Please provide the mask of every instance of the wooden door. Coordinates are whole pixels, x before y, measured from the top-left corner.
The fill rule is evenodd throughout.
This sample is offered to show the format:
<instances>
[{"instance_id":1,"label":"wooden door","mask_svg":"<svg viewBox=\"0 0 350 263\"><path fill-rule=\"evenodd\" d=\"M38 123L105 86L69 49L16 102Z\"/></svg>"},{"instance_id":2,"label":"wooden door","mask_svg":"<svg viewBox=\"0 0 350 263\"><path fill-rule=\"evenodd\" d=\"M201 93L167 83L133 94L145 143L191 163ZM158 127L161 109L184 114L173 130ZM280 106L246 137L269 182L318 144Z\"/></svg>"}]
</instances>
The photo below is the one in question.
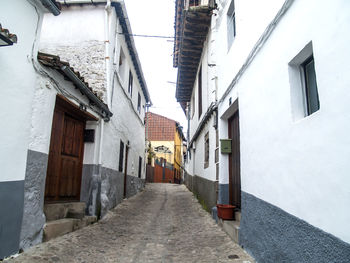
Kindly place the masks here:
<instances>
[{"instance_id":1,"label":"wooden door","mask_svg":"<svg viewBox=\"0 0 350 263\"><path fill-rule=\"evenodd\" d=\"M241 208L241 189L240 166L240 144L239 121L239 112L237 111L229 120L229 129L228 127L229 138L232 139L232 152L229 156L229 191L230 203L238 208Z\"/></svg>"},{"instance_id":2,"label":"wooden door","mask_svg":"<svg viewBox=\"0 0 350 263\"><path fill-rule=\"evenodd\" d=\"M127 175L128 159L128 155L129 147L130 146L126 145L125 161L124 178L124 198L126 197L127 191Z\"/></svg>"},{"instance_id":3,"label":"wooden door","mask_svg":"<svg viewBox=\"0 0 350 263\"><path fill-rule=\"evenodd\" d=\"M85 125L85 121L75 118L58 105L57 104L54 113L51 136L49 158L47 172L45 192L45 201L80 201L80 193L84 144L83 141L83 136Z\"/></svg>"}]
</instances>

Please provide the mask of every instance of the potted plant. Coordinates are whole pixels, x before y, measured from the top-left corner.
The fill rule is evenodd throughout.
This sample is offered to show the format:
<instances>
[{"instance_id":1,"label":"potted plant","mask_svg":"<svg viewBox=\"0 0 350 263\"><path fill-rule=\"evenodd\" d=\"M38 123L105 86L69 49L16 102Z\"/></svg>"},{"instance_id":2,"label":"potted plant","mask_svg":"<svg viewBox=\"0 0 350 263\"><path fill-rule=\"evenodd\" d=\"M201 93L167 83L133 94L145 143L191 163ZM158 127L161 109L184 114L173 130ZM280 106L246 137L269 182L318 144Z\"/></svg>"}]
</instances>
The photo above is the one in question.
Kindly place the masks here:
<instances>
[{"instance_id":1,"label":"potted plant","mask_svg":"<svg viewBox=\"0 0 350 263\"><path fill-rule=\"evenodd\" d=\"M227 204L217 204L217 213L218 217L224 220L234 220L234 212L235 206Z\"/></svg>"}]
</instances>

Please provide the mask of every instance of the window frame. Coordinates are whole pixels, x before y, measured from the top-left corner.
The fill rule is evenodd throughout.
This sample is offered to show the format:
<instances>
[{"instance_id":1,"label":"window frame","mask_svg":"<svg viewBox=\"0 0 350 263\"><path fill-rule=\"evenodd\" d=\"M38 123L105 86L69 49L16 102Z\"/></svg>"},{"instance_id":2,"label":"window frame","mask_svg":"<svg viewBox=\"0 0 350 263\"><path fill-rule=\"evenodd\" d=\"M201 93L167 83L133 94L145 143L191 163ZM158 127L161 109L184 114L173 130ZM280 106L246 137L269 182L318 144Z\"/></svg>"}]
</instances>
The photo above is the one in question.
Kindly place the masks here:
<instances>
[{"instance_id":1,"label":"window frame","mask_svg":"<svg viewBox=\"0 0 350 263\"><path fill-rule=\"evenodd\" d=\"M319 87L317 84L316 63L315 56L313 50L313 45L311 40L299 52L288 64L290 90L291 115L293 122L298 121L303 119L319 111L321 106L321 102L319 96ZM305 66L309 64L313 60L313 65L312 72L314 75L313 77L316 85L316 89L317 103L317 109L314 111L310 111L310 98L308 94L309 90L307 83L307 78L305 70ZM315 99L315 96L312 98Z\"/></svg>"},{"instance_id":2,"label":"window frame","mask_svg":"<svg viewBox=\"0 0 350 263\"><path fill-rule=\"evenodd\" d=\"M309 116L320 109L320 105L318 91L316 76L315 68L315 64L313 54L307 58L300 66L302 73L303 79L302 77L305 100L305 110L306 116ZM311 97L311 93L310 92L311 88L309 85L309 80L308 82L309 76L307 72L308 72L306 68L311 63L313 63L312 69L314 76L315 80L316 98L315 97ZM317 108L318 109L314 110L311 108L312 100L313 100L316 99L317 101Z\"/></svg>"},{"instance_id":3,"label":"window frame","mask_svg":"<svg viewBox=\"0 0 350 263\"><path fill-rule=\"evenodd\" d=\"M237 33L236 29L236 25L235 6L235 2L236 1L232 0L229 8L227 14L227 36L228 50L229 50L233 43Z\"/></svg>"},{"instance_id":4,"label":"window frame","mask_svg":"<svg viewBox=\"0 0 350 263\"><path fill-rule=\"evenodd\" d=\"M138 97L137 110L140 114L141 112L141 96L139 91L138 93Z\"/></svg>"},{"instance_id":5,"label":"window frame","mask_svg":"<svg viewBox=\"0 0 350 263\"><path fill-rule=\"evenodd\" d=\"M133 83L133 75L131 70L129 70L129 74L128 87L128 92L130 95L130 97L132 97Z\"/></svg>"},{"instance_id":6,"label":"window frame","mask_svg":"<svg viewBox=\"0 0 350 263\"><path fill-rule=\"evenodd\" d=\"M204 169L208 168L209 166L209 162L210 156L209 158L210 153L209 136L209 131L205 134L204 143Z\"/></svg>"}]
</instances>

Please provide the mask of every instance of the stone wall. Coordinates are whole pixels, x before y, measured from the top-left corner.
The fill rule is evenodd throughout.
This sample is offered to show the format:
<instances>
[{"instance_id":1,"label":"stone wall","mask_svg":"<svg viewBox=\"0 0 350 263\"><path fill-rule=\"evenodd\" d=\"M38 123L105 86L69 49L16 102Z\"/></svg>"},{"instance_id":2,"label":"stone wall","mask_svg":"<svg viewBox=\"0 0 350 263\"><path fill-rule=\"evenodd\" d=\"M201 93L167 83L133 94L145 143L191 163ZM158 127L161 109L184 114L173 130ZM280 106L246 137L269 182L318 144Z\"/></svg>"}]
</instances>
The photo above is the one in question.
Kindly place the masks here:
<instances>
[{"instance_id":1,"label":"stone wall","mask_svg":"<svg viewBox=\"0 0 350 263\"><path fill-rule=\"evenodd\" d=\"M83 76L85 80L97 95L98 97L102 99L106 102L106 76L105 53L105 47L102 41L91 40L89 41L84 41L79 43L67 45L54 45L47 44L40 47L40 51L42 52L60 56L60 59L63 61L69 62L70 66L74 68L74 70L79 72L81 76Z\"/></svg>"},{"instance_id":2,"label":"stone wall","mask_svg":"<svg viewBox=\"0 0 350 263\"><path fill-rule=\"evenodd\" d=\"M30 150L28 150L27 163L24 186L24 206L23 217L20 240L20 248L25 249L42 242L43 229L46 219L43 211L45 188L45 183L48 159L48 155L46 154Z\"/></svg>"}]
</instances>

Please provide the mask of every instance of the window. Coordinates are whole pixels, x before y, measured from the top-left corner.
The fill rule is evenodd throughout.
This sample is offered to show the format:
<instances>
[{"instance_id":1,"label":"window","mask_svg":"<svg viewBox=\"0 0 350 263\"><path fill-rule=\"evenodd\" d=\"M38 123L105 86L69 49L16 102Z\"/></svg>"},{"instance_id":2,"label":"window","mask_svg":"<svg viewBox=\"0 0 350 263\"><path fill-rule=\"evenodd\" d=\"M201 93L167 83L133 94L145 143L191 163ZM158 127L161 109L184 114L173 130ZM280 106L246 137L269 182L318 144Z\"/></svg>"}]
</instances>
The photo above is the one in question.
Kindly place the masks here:
<instances>
[{"instance_id":1,"label":"window","mask_svg":"<svg viewBox=\"0 0 350 263\"><path fill-rule=\"evenodd\" d=\"M125 81L126 69L127 65L125 64L127 64L125 58L124 52L123 52L122 48L120 48L119 59L119 66L118 71L121 78L123 82Z\"/></svg>"},{"instance_id":2,"label":"window","mask_svg":"<svg viewBox=\"0 0 350 263\"><path fill-rule=\"evenodd\" d=\"M191 119L193 119L195 112L195 94L193 94L191 105Z\"/></svg>"},{"instance_id":3,"label":"window","mask_svg":"<svg viewBox=\"0 0 350 263\"><path fill-rule=\"evenodd\" d=\"M228 48L229 50L231 46L236 35L236 28L235 9L235 5L234 0L232 0L227 15L227 34L228 44Z\"/></svg>"},{"instance_id":4,"label":"window","mask_svg":"<svg viewBox=\"0 0 350 263\"><path fill-rule=\"evenodd\" d=\"M122 140L120 140L120 144L119 159L119 172L122 172L123 170L123 161L124 157L123 159L124 151L124 144Z\"/></svg>"},{"instance_id":5,"label":"window","mask_svg":"<svg viewBox=\"0 0 350 263\"><path fill-rule=\"evenodd\" d=\"M320 109L320 106L315 68L315 63L313 53L312 42L310 42L290 61L289 66L289 77L291 89L291 99L292 115L294 120L298 120L310 115L314 113Z\"/></svg>"},{"instance_id":6,"label":"window","mask_svg":"<svg viewBox=\"0 0 350 263\"><path fill-rule=\"evenodd\" d=\"M141 97L139 92L138 94L138 98L137 109L140 114L141 111Z\"/></svg>"},{"instance_id":7,"label":"window","mask_svg":"<svg viewBox=\"0 0 350 263\"><path fill-rule=\"evenodd\" d=\"M142 164L142 157L139 157L139 165L138 174L138 178L141 178Z\"/></svg>"},{"instance_id":8,"label":"window","mask_svg":"<svg viewBox=\"0 0 350 263\"><path fill-rule=\"evenodd\" d=\"M204 168L208 168L209 164L209 132L207 132L205 136L205 149Z\"/></svg>"},{"instance_id":9,"label":"window","mask_svg":"<svg viewBox=\"0 0 350 263\"><path fill-rule=\"evenodd\" d=\"M202 66L200 66L200 69L198 75L198 120L201 116L202 112Z\"/></svg>"},{"instance_id":10,"label":"window","mask_svg":"<svg viewBox=\"0 0 350 263\"><path fill-rule=\"evenodd\" d=\"M302 65L302 69L304 74L304 80L306 101L307 115L310 115L315 112L319 110L319 102L317 86L316 80L316 76L314 64L314 59L312 55L311 57L306 60Z\"/></svg>"},{"instance_id":11,"label":"window","mask_svg":"<svg viewBox=\"0 0 350 263\"><path fill-rule=\"evenodd\" d=\"M133 76L131 70L129 72L129 77L128 88L128 92L132 98L133 79Z\"/></svg>"},{"instance_id":12,"label":"window","mask_svg":"<svg viewBox=\"0 0 350 263\"><path fill-rule=\"evenodd\" d=\"M189 1L189 5L190 7L194 6L198 6L200 2L199 0L191 0Z\"/></svg>"}]
</instances>

